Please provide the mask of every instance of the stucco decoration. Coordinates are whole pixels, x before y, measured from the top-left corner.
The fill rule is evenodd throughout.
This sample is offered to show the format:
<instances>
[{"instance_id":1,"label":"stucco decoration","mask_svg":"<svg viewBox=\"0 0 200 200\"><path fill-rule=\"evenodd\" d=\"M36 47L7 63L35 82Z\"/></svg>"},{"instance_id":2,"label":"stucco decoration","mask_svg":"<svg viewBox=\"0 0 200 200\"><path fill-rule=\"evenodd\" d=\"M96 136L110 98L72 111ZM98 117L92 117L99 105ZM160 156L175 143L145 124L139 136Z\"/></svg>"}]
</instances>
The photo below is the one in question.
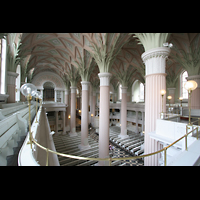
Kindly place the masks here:
<instances>
[{"instance_id":1,"label":"stucco decoration","mask_svg":"<svg viewBox=\"0 0 200 200\"><path fill-rule=\"evenodd\" d=\"M64 83L61 78L57 75L53 73L49 72L48 73L46 72L35 76L32 81L32 85L33 83L38 89L42 89L43 88L43 84L46 82L53 82L56 87L56 89L65 89L65 87Z\"/></svg>"}]
</instances>

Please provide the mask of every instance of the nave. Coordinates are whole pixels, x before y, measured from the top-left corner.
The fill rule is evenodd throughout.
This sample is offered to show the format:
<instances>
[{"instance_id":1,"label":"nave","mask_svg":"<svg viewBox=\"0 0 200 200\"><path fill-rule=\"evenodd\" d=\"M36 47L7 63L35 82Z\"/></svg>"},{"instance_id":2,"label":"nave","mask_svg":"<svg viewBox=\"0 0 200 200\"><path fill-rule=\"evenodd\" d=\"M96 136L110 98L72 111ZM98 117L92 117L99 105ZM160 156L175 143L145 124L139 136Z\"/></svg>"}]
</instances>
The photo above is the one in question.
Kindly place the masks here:
<instances>
[{"instance_id":1,"label":"nave","mask_svg":"<svg viewBox=\"0 0 200 200\"><path fill-rule=\"evenodd\" d=\"M95 129L90 129L89 132L88 137L88 141L91 147L90 149L82 150L81 151L78 147L81 141L81 132L77 132L77 136L75 137L71 137L67 134L65 135L59 134L61 135L54 135L53 138L55 146L57 152L73 155L86 157L97 158L98 158L99 152L99 147L98 140L99 138L98 133L95 132ZM118 133L119 134L118 130L119 126L114 128L110 128L110 144L115 148L109 152L109 156L113 158L125 157L129 157L135 154L129 152L121 146L120 145L122 144L130 143L131 140L133 142L138 139L132 136L137 134L133 133L130 132L130 136L129 140L122 139L118 138ZM64 157L58 156L60 166L95 166L97 163L97 161L92 161L78 160ZM143 160L141 159L136 159L134 160L112 161L111 166L143 166L144 164ZM117 137L121 142L119 146L118 142ZM111 139L116 139L116 143L112 141L113 140ZM139 146L138 150L139 152L140 148Z\"/></svg>"}]
</instances>

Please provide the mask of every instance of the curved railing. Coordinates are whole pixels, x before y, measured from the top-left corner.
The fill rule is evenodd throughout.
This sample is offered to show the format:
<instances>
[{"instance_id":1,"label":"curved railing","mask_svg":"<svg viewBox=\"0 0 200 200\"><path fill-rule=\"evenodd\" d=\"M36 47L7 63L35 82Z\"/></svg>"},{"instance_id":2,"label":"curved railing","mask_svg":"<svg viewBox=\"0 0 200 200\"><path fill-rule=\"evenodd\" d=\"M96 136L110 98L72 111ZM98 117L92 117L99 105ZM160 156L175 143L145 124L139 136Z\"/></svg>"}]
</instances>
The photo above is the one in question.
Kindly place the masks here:
<instances>
[{"instance_id":1,"label":"curved railing","mask_svg":"<svg viewBox=\"0 0 200 200\"><path fill-rule=\"evenodd\" d=\"M98 158L84 157L71 155L57 152L49 149L39 144L35 139L31 137L32 142L40 148L46 151L46 166L48 166L48 161L49 153L57 154L58 155L64 157L66 157L74 159L85 160L102 161L109 161L109 166L111 166L111 162L113 161L120 160L130 160L147 157L150 156L160 153L164 151L164 166L168 165L167 164L167 149L169 148L184 138L185 138L185 150L188 150L187 143L187 137L188 135L196 130L196 137L198 141L198 126L194 129L192 131L188 132L189 126L193 126L193 123L197 122L198 120L198 124L200 124L200 118L197 118L199 119L191 124L186 126L186 134L169 145L158 151L151 153L139 156L130 157L114 158L111 157L107 158Z\"/></svg>"}]
</instances>

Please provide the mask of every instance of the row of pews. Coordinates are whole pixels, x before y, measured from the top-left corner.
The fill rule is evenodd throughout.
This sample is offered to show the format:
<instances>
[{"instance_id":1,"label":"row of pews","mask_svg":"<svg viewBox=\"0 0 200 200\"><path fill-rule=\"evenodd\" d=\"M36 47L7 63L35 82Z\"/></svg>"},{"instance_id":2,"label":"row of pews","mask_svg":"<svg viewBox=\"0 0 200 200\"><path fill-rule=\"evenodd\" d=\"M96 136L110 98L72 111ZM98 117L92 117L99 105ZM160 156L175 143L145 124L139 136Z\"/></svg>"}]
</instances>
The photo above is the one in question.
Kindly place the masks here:
<instances>
[{"instance_id":1,"label":"row of pews","mask_svg":"<svg viewBox=\"0 0 200 200\"><path fill-rule=\"evenodd\" d=\"M21 144L27 133L29 114L29 109L27 104L20 104L22 105L15 104L17 105L13 104L9 107L8 105L7 107L0 110L0 166L7 166L8 162L7 161L8 156L12 156L14 153L15 148L16 148ZM32 106L31 104L31 119L32 121L35 115L35 106L34 101Z\"/></svg>"},{"instance_id":2,"label":"row of pews","mask_svg":"<svg viewBox=\"0 0 200 200\"><path fill-rule=\"evenodd\" d=\"M117 136L120 134L121 128L117 126L111 126L110 129L110 142L114 143L117 146L128 152L130 154L134 156L136 156L144 154L144 135L142 134L137 134L131 131L127 130L127 134L129 135L129 138L126 138L122 139Z\"/></svg>"},{"instance_id":3,"label":"row of pews","mask_svg":"<svg viewBox=\"0 0 200 200\"><path fill-rule=\"evenodd\" d=\"M81 132L78 132L76 137L70 137L68 134L64 135L54 135L53 138L55 146L57 152L64 153L66 154L79 156L86 157L98 158L99 154L98 149L98 142L90 137L88 137L88 140L89 144L91 147L90 149L82 150L79 149L78 146L81 142ZM97 161L80 160L76 159L69 158L60 156L58 156L60 166L84 166L93 165L97 163Z\"/></svg>"},{"instance_id":4,"label":"row of pews","mask_svg":"<svg viewBox=\"0 0 200 200\"><path fill-rule=\"evenodd\" d=\"M63 135L64 134L57 134L53 135L53 138L55 146L57 152L72 155L80 156L85 157L98 158L99 154L99 145L98 143L99 137L98 133L95 132L95 129L90 129L89 132L88 137L88 141L91 148L83 150L79 150L78 146L81 142L81 132L77 132L77 136L73 137L71 137L67 134ZM130 138L126 139L122 139L118 138L119 133L120 129L119 127L110 127L110 143L112 140L112 143L124 150L130 153L125 155L122 157L126 157L131 154L132 155L140 155L144 153L144 151L142 147L144 142L144 136L139 135L141 134L136 134L130 131L128 131L128 135L130 135ZM60 166L93 166L97 164L97 161L89 160L81 160L69 158L61 156L58 156ZM111 165L114 166L121 166L126 165L126 161L120 160L116 160L118 161L112 161ZM119 157L119 154L111 152L110 150L109 156L113 158L115 158Z\"/></svg>"}]
</instances>

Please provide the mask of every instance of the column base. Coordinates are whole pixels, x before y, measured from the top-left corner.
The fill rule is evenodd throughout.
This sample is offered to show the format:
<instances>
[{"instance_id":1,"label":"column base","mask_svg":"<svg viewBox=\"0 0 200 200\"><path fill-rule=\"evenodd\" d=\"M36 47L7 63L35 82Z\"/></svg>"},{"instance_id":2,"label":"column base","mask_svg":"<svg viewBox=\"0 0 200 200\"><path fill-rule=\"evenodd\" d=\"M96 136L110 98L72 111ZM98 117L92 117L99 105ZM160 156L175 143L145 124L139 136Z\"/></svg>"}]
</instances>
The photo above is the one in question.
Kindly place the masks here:
<instances>
[{"instance_id":1,"label":"column base","mask_svg":"<svg viewBox=\"0 0 200 200\"><path fill-rule=\"evenodd\" d=\"M118 138L125 139L125 138L129 138L129 135L124 135L120 134L119 136L118 134Z\"/></svg>"},{"instance_id":2,"label":"column base","mask_svg":"<svg viewBox=\"0 0 200 200\"><path fill-rule=\"evenodd\" d=\"M78 147L80 150L86 150L91 148L91 146L89 144L85 146L81 144L79 144Z\"/></svg>"},{"instance_id":3,"label":"column base","mask_svg":"<svg viewBox=\"0 0 200 200\"><path fill-rule=\"evenodd\" d=\"M71 133L70 131L69 135L70 137L74 137L78 135L77 134L75 131L75 133Z\"/></svg>"}]
</instances>

